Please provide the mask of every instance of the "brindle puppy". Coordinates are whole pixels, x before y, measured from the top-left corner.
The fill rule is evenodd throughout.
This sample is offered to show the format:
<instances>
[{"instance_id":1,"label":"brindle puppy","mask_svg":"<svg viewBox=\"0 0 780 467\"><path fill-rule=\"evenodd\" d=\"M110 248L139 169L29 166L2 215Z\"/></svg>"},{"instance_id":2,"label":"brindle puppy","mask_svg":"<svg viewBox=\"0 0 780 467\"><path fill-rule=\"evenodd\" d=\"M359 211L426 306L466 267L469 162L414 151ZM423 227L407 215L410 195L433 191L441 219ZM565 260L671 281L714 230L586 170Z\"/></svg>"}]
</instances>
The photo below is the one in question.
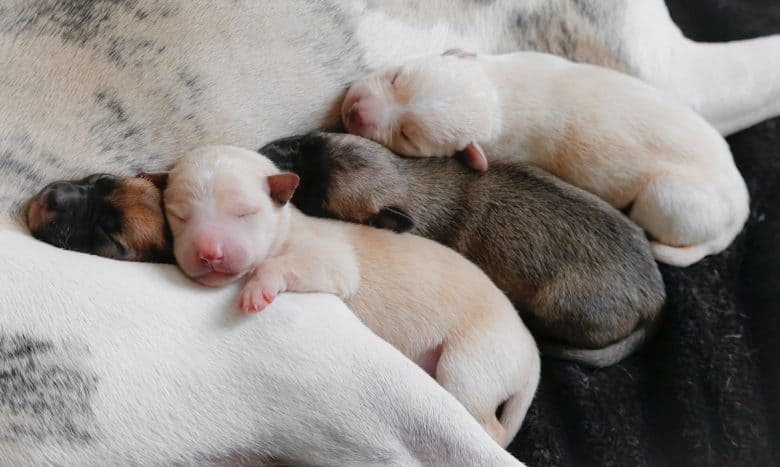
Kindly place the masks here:
<instances>
[{"instance_id":1,"label":"brindle puppy","mask_svg":"<svg viewBox=\"0 0 780 467\"><path fill-rule=\"evenodd\" d=\"M644 233L617 210L595 196L563 182L541 170L519 163L493 163L486 173L475 172L452 160L435 158L400 158L379 144L351 135L318 133L274 141L259 150L284 170L296 171L302 179L292 203L308 214L331 217L419 234L452 247L480 266L522 311L524 321L537 334L546 353L602 367L616 362L642 344L658 324L665 297L663 282Z\"/></svg>"},{"instance_id":2,"label":"brindle puppy","mask_svg":"<svg viewBox=\"0 0 780 467\"><path fill-rule=\"evenodd\" d=\"M28 226L34 237L58 247L123 260L161 262L172 262L171 239L162 209L161 186L163 179L145 173L138 177L122 178L105 174L96 174L77 181L58 181L45 186L30 202L27 209Z\"/></svg>"}]
</instances>

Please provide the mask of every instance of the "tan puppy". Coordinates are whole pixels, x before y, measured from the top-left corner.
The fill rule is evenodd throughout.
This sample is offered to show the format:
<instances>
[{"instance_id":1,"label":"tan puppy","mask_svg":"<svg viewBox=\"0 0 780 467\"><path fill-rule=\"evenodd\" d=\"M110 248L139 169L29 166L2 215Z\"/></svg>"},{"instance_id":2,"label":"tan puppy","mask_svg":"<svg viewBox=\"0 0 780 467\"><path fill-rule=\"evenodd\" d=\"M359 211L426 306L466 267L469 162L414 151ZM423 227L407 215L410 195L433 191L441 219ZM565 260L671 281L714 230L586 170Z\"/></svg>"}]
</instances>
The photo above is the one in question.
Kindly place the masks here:
<instances>
[{"instance_id":1,"label":"tan puppy","mask_svg":"<svg viewBox=\"0 0 780 467\"><path fill-rule=\"evenodd\" d=\"M260 311L282 291L329 292L343 298L365 324L428 371L469 410L498 443L506 447L518 430L538 384L540 362L535 342L510 303L483 272L460 255L432 241L418 237L343 222L307 217L288 204L297 185L298 175L280 172L268 159L250 151L228 146L211 146L194 150L173 168L164 194L177 262L186 274L205 285L217 286L249 276L238 303L247 311ZM505 402L499 422L495 410Z\"/></svg>"},{"instance_id":2,"label":"tan puppy","mask_svg":"<svg viewBox=\"0 0 780 467\"><path fill-rule=\"evenodd\" d=\"M433 56L377 71L353 83L342 104L342 117L348 131L377 141L407 156L448 156L458 152L472 167L484 170L488 160L527 160L571 183L597 195L619 209L630 208L630 217L650 234L652 250L657 260L673 265L686 266L726 248L741 230L749 212L747 189L724 139L696 113L655 89L628 75L539 53L525 52L494 56L449 51L441 56Z\"/></svg>"}]
</instances>

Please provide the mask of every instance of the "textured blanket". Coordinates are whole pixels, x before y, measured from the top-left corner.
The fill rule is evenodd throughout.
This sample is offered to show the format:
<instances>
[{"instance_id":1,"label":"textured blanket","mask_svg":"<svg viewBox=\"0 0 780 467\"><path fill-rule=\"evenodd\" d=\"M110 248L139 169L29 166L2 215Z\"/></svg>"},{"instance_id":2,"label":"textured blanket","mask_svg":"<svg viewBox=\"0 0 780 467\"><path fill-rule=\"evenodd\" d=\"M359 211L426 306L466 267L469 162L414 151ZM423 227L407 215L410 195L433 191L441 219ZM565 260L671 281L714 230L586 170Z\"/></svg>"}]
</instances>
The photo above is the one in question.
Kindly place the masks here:
<instances>
[{"instance_id":1,"label":"textured blanket","mask_svg":"<svg viewBox=\"0 0 780 467\"><path fill-rule=\"evenodd\" d=\"M685 269L662 268L668 292L667 320L656 339L641 352L611 368L595 370L545 359L541 386L525 424L509 450L532 465L579 466L701 466L705 465L750 466L780 465L780 267L780 129L780 119L766 122L729 138L736 161L747 182L752 197L750 221L736 241L725 253ZM679 0L668 2L674 19L689 37L705 41L727 41L780 32L780 3L772 0Z\"/></svg>"}]
</instances>

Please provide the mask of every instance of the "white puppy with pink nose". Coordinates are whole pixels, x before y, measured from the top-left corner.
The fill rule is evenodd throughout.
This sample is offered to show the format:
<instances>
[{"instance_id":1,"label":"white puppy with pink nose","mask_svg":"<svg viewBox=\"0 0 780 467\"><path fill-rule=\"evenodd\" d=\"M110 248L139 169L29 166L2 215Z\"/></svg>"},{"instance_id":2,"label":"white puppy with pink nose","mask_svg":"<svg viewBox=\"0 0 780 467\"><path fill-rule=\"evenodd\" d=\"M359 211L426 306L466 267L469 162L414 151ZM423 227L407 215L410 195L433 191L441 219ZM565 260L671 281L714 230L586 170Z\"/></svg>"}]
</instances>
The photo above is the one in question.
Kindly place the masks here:
<instances>
[{"instance_id":1,"label":"white puppy with pink nose","mask_svg":"<svg viewBox=\"0 0 780 467\"><path fill-rule=\"evenodd\" d=\"M375 140L406 156L461 156L473 168L484 169L490 160L524 160L535 164L577 186L596 194L619 209L629 209L629 216L650 234L652 251L658 261L683 267L726 248L741 230L749 214L748 192L725 141L702 117L660 91L622 73L545 54L526 52L489 56L455 50L376 71L354 82L342 104L342 118L348 131Z\"/></svg>"},{"instance_id":2,"label":"white puppy with pink nose","mask_svg":"<svg viewBox=\"0 0 780 467\"><path fill-rule=\"evenodd\" d=\"M368 327L428 371L447 390L456 397L498 443L506 447L518 431L539 381L540 360L535 342L508 299L481 270L454 251L424 238L345 222L307 217L288 204L299 181L293 173L281 173L268 159L252 151L226 146L212 146L193 150L172 169L164 195L178 264L186 274L205 285L218 286L248 276L238 303L246 311L262 311L281 291L326 292L339 295ZM495 411L504 403L500 416Z\"/></svg>"}]
</instances>

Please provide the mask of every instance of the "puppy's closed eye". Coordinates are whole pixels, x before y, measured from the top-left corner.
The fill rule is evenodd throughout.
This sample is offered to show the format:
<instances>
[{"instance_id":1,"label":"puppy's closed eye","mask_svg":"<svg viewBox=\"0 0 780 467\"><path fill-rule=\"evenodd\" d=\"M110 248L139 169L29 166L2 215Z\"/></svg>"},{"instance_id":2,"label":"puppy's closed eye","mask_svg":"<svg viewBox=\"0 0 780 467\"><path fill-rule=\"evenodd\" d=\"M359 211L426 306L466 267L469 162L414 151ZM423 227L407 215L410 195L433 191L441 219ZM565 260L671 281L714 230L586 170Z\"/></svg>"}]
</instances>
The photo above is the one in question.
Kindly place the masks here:
<instances>
[{"instance_id":1,"label":"puppy's closed eye","mask_svg":"<svg viewBox=\"0 0 780 467\"><path fill-rule=\"evenodd\" d=\"M414 221L408 214L399 208L391 207L383 207L376 215L369 220L368 224L375 227L394 231L400 233L406 232L410 230L414 227Z\"/></svg>"},{"instance_id":2,"label":"puppy's closed eye","mask_svg":"<svg viewBox=\"0 0 780 467\"><path fill-rule=\"evenodd\" d=\"M240 218L245 218L253 216L258 214L259 213L259 209L255 208L247 208L249 209L242 210L238 216Z\"/></svg>"},{"instance_id":3,"label":"puppy's closed eye","mask_svg":"<svg viewBox=\"0 0 780 467\"><path fill-rule=\"evenodd\" d=\"M169 219L170 220L174 220L182 222L186 222L187 221L187 217L182 213L172 211L168 211L167 215Z\"/></svg>"},{"instance_id":4,"label":"puppy's closed eye","mask_svg":"<svg viewBox=\"0 0 780 467\"><path fill-rule=\"evenodd\" d=\"M129 254L129 248L124 243L120 241L114 236L108 233L104 227L97 225L94 231L95 237L96 238L99 252L102 256L119 259L127 258Z\"/></svg>"}]
</instances>

